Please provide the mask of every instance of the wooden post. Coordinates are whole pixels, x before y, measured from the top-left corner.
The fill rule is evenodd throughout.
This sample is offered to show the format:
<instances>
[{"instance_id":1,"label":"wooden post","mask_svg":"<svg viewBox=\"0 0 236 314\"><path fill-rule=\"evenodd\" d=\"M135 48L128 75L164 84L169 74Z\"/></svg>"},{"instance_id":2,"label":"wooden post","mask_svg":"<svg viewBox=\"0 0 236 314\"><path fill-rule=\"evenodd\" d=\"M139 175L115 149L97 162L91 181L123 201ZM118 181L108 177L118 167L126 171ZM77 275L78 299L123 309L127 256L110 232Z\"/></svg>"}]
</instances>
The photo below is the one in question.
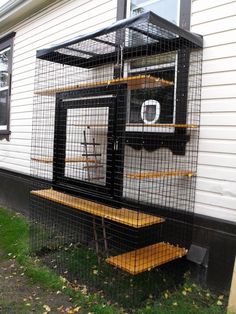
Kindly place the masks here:
<instances>
[{"instance_id":1,"label":"wooden post","mask_svg":"<svg viewBox=\"0 0 236 314\"><path fill-rule=\"evenodd\" d=\"M95 218L93 218L93 225L94 237L95 243L96 253L98 260L98 264L100 264L99 251L98 237L97 233L96 226Z\"/></svg>"},{"instance_id":2,"label":"wooden post","mask_svg":"<svg viewBox=\"0 0 236 314\"><path fill-rule=\"evenodd\" d=\"M83 133L84 137L84 145L86 160L87 169L88 181L90 181L90 172L89 168L88 155L87 141L86 136L86 132L84 129Z\"/></svg>"},{"instance_id":3,"label":"wooden post","mask_svg":"<svg viewBox=\"0 0 236 314\"><path fill-rule=\"evenodd\" d=\"M106 230L105 226L104 217L102 217L102 223L103 235L104 243L105 253L108 258L108 245L107 241Z\"/></svg>"},{"instance_id":4,"label":"wooden post","mask_svg":"<svg viewBox=\"0 0 236 314\"><path fill-rule=\"evenodd\" d=\"M230 314L236 314L236 257L235 260L234 269L233 271L231 287L229 301L228 305L228 309L227 313Z\"/></svg>"}]
</instances>

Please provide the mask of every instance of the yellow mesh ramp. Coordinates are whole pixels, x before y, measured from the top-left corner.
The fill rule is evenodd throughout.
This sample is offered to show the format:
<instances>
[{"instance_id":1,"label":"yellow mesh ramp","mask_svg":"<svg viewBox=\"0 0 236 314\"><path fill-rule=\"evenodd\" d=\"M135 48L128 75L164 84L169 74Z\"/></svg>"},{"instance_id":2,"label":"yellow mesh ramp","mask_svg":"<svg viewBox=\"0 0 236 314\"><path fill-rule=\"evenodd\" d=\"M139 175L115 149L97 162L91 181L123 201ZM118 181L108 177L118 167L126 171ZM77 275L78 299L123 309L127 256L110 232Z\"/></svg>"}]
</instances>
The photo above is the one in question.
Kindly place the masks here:
<instances>
[{"instance_id":1,"label":"yellow mesh ramp","mask_svg":"<svg viewBox=\"0 0 236 314\"><path fill-rule=\"evenodd\" d=\"M170 243L161 242L136 250L121 254L121 255L110 257L106 259L106 262L127 272L134 275L150 270L156 267L182 257L186 255L188 251L184 248L182 248L169 244Z\"/></svg>"},{"instance_id":2,"label":"yellow mesh ramp","mask_svg":"<svg viewBox=\"0 0 236 314\"><path fill-rule=\"evenodd\" d=\"M174 176L184 176L191 177L197 174L194 172L184 170L180 170L178 171L163 171L157 172L153 171L134 173L130 173L126 174L127 177L131 179L145 179L160 178Z\"/></svg>"},{"instance_id":3,"label":"yellow mesh ramp","mask_svg":"<svg viewBox=\"0 0 236 314\"><path fill-rule=\"evenodd\" d=\"M54 202L60 204L73 208L77 209L84 212L100 217L119 223L135 228L140 228L164 222L164 219L159 217L147 214L142 213L132 210L125 208L117 209L104 205L94 202L79 198L63 193L50 189L45 190L31 191L31 194Z\"/></svg>"}]
</instances>

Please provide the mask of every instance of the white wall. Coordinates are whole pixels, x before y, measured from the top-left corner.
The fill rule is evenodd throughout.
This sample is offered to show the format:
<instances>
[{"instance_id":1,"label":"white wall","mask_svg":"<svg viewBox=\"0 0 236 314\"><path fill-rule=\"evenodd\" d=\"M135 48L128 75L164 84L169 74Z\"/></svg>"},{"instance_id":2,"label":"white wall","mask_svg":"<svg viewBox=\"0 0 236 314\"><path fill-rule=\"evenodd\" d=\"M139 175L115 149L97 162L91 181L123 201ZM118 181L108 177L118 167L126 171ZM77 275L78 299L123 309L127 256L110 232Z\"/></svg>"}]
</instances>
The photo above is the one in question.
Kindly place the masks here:
<instances>
[{"instance_id":1,"label":"white wall","mask_svg":"<svg viewBox=\"0 0 236 314\"><path fill-rule=\"evenodd\" d=\"M198 213L228 220L236 221L236 1L228 0L192 0L191 31L204 35L204 40L202 90L200 142L196 203L196 212Z\"/></svg>"},{"instance_id":2,"label":"white wall","mask_svg":"<svg viewBox=\"0 0 236 314\"><path fill-rule=\"evenodd\" d=\"M30 160L31 142L32 120L34 85L36 50L56 42L60 42L76 36L80 34L89 32L109 24L116 20L116 0L72 0L70 1L61 1L53 6L42 12L21 23L7 32L0 34L0 38L11 31L16 31L14 43L13 60L11 111L10 120L11 137L10 142L4 141L0 141L0 168L21 172L28 174L30 173Z\"/></svg>"}]
</instances>

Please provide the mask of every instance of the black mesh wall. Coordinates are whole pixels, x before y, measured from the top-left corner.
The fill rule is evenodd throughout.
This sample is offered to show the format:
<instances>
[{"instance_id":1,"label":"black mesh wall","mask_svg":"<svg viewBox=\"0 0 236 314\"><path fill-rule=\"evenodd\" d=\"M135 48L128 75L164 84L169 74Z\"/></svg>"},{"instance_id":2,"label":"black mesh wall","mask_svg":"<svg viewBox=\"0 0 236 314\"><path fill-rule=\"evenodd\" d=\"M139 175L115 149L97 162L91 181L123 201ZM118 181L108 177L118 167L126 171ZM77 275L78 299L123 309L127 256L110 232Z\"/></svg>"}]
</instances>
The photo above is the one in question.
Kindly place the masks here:
<instances>
[{"instance_id":1,"label":"black mesh wall","mask_svg":"<svg viewBox=\"0 0 236 314\"><path fill-rule=\"evenodd\" d=\"M98 291L102 290L107 297L128 307L140 304L151 294L159 293L161 286L159 269L168 263L170 269L178 274L180 259L186 255L191 242L197 168L201 80L202 40L200 36L186 32L150 12L122 21L94 33L78 37L68 42L38 51L37 56L31 163L31 175L45 180L45 184L33 186L31 196L31 218L36 223L32 231L32 247L46 263L69 278Z\"/></svg>"}]
</instances>

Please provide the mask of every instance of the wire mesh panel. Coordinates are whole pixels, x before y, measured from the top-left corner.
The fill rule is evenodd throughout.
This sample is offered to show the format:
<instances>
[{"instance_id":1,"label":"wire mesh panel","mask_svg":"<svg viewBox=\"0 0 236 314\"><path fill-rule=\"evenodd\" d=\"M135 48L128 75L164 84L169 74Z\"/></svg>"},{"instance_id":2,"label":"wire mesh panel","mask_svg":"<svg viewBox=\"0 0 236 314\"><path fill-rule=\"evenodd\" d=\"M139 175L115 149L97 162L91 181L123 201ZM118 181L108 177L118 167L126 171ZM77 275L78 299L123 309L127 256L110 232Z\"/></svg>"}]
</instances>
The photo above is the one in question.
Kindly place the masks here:
<instances>
[{"instance_id":1,"label":"wire mesh panel","mask_svg":"<svg viewBox=\"0 0 236 314\"><path fill-rule=\"evenodd\" d=\"M107 296L129 306L144 301L148 294L159 291L158 267L185 256L191 243L197 164L199 128L202 46L202 38L182 30L152 13L148 12L124 21L120 21L95 33L82 36L65 43L38 51L34 109L31 171L32 175L42 180L31 192L31 216L36 225L32 239L33 248L50 264L50 260L56 261L58 270L69 272L68 276L94 288L102 289ZM132 302L121 297L125 293L129 295L134 291ZM178 267L175 262L171 267Z\"/></svg>"}]
</instances>

